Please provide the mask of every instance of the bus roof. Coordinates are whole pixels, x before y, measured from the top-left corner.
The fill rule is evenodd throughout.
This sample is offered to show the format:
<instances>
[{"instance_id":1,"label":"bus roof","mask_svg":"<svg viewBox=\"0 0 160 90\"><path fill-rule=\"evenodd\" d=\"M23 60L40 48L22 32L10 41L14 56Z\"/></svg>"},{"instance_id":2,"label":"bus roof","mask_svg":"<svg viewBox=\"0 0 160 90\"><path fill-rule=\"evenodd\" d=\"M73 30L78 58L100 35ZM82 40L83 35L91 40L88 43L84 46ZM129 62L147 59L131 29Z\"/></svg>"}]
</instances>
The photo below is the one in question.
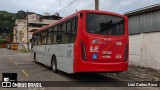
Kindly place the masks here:
<instances>
[{"instance_id":1,"label":"bus roof","mask_svg":"<svg viewBox=\"0 0 160 90\"><path fill-rule=\"evenodd\" d=\"M62 22L75 16L82 12L86 12L97 13L101 13L113 15L122 17L126 17L126 16L119 14L111 12L104 11L96 10L81 10L65 18L61 19L54 23L52 23L34 32L33 31L33 35L38 33L42 31L45 31L46 29L58 24Z\"/></svg>"}]
</instances>

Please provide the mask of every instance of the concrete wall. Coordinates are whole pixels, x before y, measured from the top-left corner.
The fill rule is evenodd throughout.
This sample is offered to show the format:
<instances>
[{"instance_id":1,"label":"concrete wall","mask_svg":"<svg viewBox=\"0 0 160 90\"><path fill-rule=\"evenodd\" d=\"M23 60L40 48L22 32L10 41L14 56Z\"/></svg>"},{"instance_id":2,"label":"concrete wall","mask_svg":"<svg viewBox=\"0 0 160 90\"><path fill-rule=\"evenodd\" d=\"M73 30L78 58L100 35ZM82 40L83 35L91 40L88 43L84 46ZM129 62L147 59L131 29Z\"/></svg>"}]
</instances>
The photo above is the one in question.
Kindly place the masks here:
<instances>
[{"instance_id":1,"label":"concrete wall","mask_svg":"<svg viewBox=\"0 0 160 90\"><path fill-rule=\"evenodd\" d=\"M41 21L45 24L49 24L57 22L59 20L54 20L44 19Z\"/></svg>"},{"instance_id":2,"label":"concrete wall","mask_svg":"<svg viewBox=\"0 0 160 90\"><path fill-rule=\"evenodd\" d=\"M32 14L28 15L28 21L30 22L34 22L39 21L40 16L36 14Z\"/></svg>"},{"instance_id":3,"label":"concrete wall","mask_svg":"<svg viewBox=\"0 0 160 90\"><path fill-rule=\"evenodd\" d=\"M151 33L143 33L134 35L130 35L129 37L130 43L129 42L130 48L130 60L129 58L130 62L130 65L134 65L142 67L147 67L155 69L159 69L160 71L160 32L153 32Z\"/></svg>"},{"instance_id":4,"label":"concrete wall","mask_svg":"<svg viewBox=\"0 0 160 90\"><path fill-rule=\"evenodd\" d=\"M22 32L21 34L19 33L25 28L26 24L26 20L22 19L17 19L15 22L14 33L13 42L16 43L23 41L22 40L22 35L21 37ZM19 35L20 35L20 36L19 37ZM17 37L17 38L16 39L16 37Z\"/></svg>"}]
</instances>

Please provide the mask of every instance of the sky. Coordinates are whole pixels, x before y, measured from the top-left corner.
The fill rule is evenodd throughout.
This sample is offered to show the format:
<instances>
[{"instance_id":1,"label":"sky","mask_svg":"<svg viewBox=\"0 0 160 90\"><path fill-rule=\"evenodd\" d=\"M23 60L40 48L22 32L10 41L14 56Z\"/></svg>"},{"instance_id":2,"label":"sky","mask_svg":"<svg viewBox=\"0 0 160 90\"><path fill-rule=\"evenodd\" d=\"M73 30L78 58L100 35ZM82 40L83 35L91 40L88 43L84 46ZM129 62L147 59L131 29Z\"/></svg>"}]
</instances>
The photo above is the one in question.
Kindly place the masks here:
<instances>
[{"instance_id":1,"label":"sky","mask_svg":"<svg viewBox=\"0 0 160 90\"><path fill-rule=\"evenodd\" d=\"M96 0L0 0L0 11L6 11L14 13L16 13L20 10L21 10L38 13L38 14L42 14L48 12L46 13L50 13L50 15L55 14L56 12L60 13L60 16L65 17L72 14L77 11L82 10L94 10L95 7L93 6L95 5L94 2ZM104 11L108 11L122 14L126 12L127 12L141 8L152 5L160 3L160 0L99 0L99 9Z\"/></svg>"}]
</instances>

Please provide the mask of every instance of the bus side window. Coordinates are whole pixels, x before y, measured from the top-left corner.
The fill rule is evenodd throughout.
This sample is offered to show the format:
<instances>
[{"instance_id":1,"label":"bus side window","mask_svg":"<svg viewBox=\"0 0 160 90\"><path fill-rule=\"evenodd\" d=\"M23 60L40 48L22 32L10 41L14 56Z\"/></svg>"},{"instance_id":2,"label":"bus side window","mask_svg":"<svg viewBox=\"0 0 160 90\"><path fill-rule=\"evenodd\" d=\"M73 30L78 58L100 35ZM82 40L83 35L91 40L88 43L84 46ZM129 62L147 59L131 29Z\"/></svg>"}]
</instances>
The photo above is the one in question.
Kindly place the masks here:
<instances>
[{"instance_id":1,"label":"bus side window","mask_svg":"<svg viewBox=\"0 0 160 90\"><path fill-rule=\"evenodd\" d=\"M38 33L37 39L38 43L38 45L41 45L41 33Z\"/></svg>"},{"instance_id":2,"label":"bus side window","mask_svg":"<svg viewBox=\"0 0 160 90\"><path fill-rule=\"evenodd\" d=\"M71 28L72 24L71 26L71 21L70 19L67 23L67 33L68 37L67 35L69 41L67 42L70 43L70 40L71 36L70 38L71 32Z\"/></svg>"},{"instance_id":3,"label":"bus side window","mask_svg":"<svg viewBox=\"0 0 160 90\"><path fill-rule=\"evenodd\" d=\"M56 36L56 41L58 44L62 43L62 25L58 25L58 28Z\"/></svg>"},{"instance_id":4,"label":"bus side window","mask_svg":"<svg viewBox=\"0 0 160 90\"><path fill-rule=\"evenodd\" d=\"M66 22L62 24L62 43L65 44L69 43L69 34L67 32L67 22Z\"/></svg>"},{"instance_id":5,"label":"bus side window","mask_svg":"<svg viewBox=\"0 0 160 90\"><path fill-rule=\"evenodd\" d=\"M58 26L55 26L53 31L54 37L53 44L57 44L56 39L58 28Z\"/></svg>"},{"instance_id":6,"label":"bus side window","mask_svg":"<svg viewBox=\"0 0 160 90\"><path fill-rule=\"evenodd\" d=\"M77 32L77 27L78 23L77 18L76 18L72 20L72 25L71 32L70 36L71 34L70 43L74 43L76 38Z\"/></svg>"},{"instance_id":7,"label":"bus side window","mask_svg":"<svg viewBox=\"0 0 160 90\"><path fill-rule=\"evenodd\" d=\"M48 35L49 29L47 29L46 32L45 40L45 44L48 44Z\"/></svg>"},{"instance_id":8,"label":"bus side window","mask_svg":"<svg viewBox=\"0 0 160 90\"><path fill-rule=\"evenodd\" d=\"M54 36L53 32L54 28L50 28L48 31L48 32L47 44L53 44Z\"/></svg>"},{"instance_id":9,"label":"bus side window","mask_svg":"<svg viewBox=\"0 0 160 90\"><path fill-rule=\"evenodd\" d=\"M46 44L46 42L47 30L46 30L42 32L41 35L41 44L44 45Z\"/></svg>"},{"instance_id":10,"label":"bus side window","mask_svg":"<svg viewBox=\"0 0 160 90\"><path fill-rule=\"evenodd\" d=\"M34 45L37 45L38 44L37 33L35 36Z\"/></svg>"}]
</instances>

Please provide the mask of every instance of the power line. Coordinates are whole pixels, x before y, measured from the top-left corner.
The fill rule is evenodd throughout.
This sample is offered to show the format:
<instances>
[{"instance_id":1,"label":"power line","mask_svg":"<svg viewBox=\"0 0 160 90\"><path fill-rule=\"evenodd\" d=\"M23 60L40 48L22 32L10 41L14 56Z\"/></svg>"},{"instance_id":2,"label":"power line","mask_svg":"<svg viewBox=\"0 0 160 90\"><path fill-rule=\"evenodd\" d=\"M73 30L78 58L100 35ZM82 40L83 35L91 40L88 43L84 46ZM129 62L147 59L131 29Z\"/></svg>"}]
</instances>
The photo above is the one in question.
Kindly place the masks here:
<instances>
[{"instance_id":1,"label":"power line","mask_svg":"<svg viewBox=\"0 0 160 90\"><path fill-rule=\"evenodd\" d=\"M54 12L55 13L62 11L62 10L71 5L78 0L74 0L72 1L60 9ZM55 2L52 2L48 1L51 3L48 3L49 8L50 7L55 6ZM47 12L47 10L42 8L40 9L39 9L42 13L45 12ZM38 8L34 7L33 6L32 10L29 11L37 12L36 11L36 9ZM57 3L58 3L58 2L57 1ZM62 4L62 3L61 2L61 4ZM59 4L59 6L60 6L60 5Z\"/></svg>"},{"instance_id":2,"label":"power line","mask_svg":"<svg viewBox=\"0 0 160 90\"><path fill-rule=\"evenodd\" d=\"M58 12L71 5L78 0L75 0L71 2L62 8L55 12L56 14Z\"/></svg>"},{"instance_id":3,"label":"power line","mask_svg":"<svg viewBox=\"0 0 160 90\"><path fill-rule=\"evenodd\" d=\"M55 5L55 3L59 3L57 1L55 2L50 2L50 0L48 4L46 3L49 7L51 7ZM39 12L41 12L43 15L43 13L48 12L48 10L43 8L39 9L38 8ZM35 12L37 11L37 7L33 7L32 10L29 10ZM46 2L45 0L44 3ZM39 13L39 14L40 14L41 13Z\"/></svg>"},{"instance_id":4,"label":"power line","mask_svg":"<svg viewBox=\"0 0 160 90\"><path fill-rule=\"evenodd\" d=\"M73 0L73 1L69 3L65 6L58 10L53 13L56 13L62 11L63 9L71 5L78 0ZM48 7L55 6L55 3L51 2L47 4L50 6ZM42 8L40 9L39 9L42 13L45 12L46 12L48 11ZM36 10L36 8L32 8L31 12L32 11L35 12ZM60 6L60 2L59 0L59 4Z\"/></svg>"}]
</instances>

